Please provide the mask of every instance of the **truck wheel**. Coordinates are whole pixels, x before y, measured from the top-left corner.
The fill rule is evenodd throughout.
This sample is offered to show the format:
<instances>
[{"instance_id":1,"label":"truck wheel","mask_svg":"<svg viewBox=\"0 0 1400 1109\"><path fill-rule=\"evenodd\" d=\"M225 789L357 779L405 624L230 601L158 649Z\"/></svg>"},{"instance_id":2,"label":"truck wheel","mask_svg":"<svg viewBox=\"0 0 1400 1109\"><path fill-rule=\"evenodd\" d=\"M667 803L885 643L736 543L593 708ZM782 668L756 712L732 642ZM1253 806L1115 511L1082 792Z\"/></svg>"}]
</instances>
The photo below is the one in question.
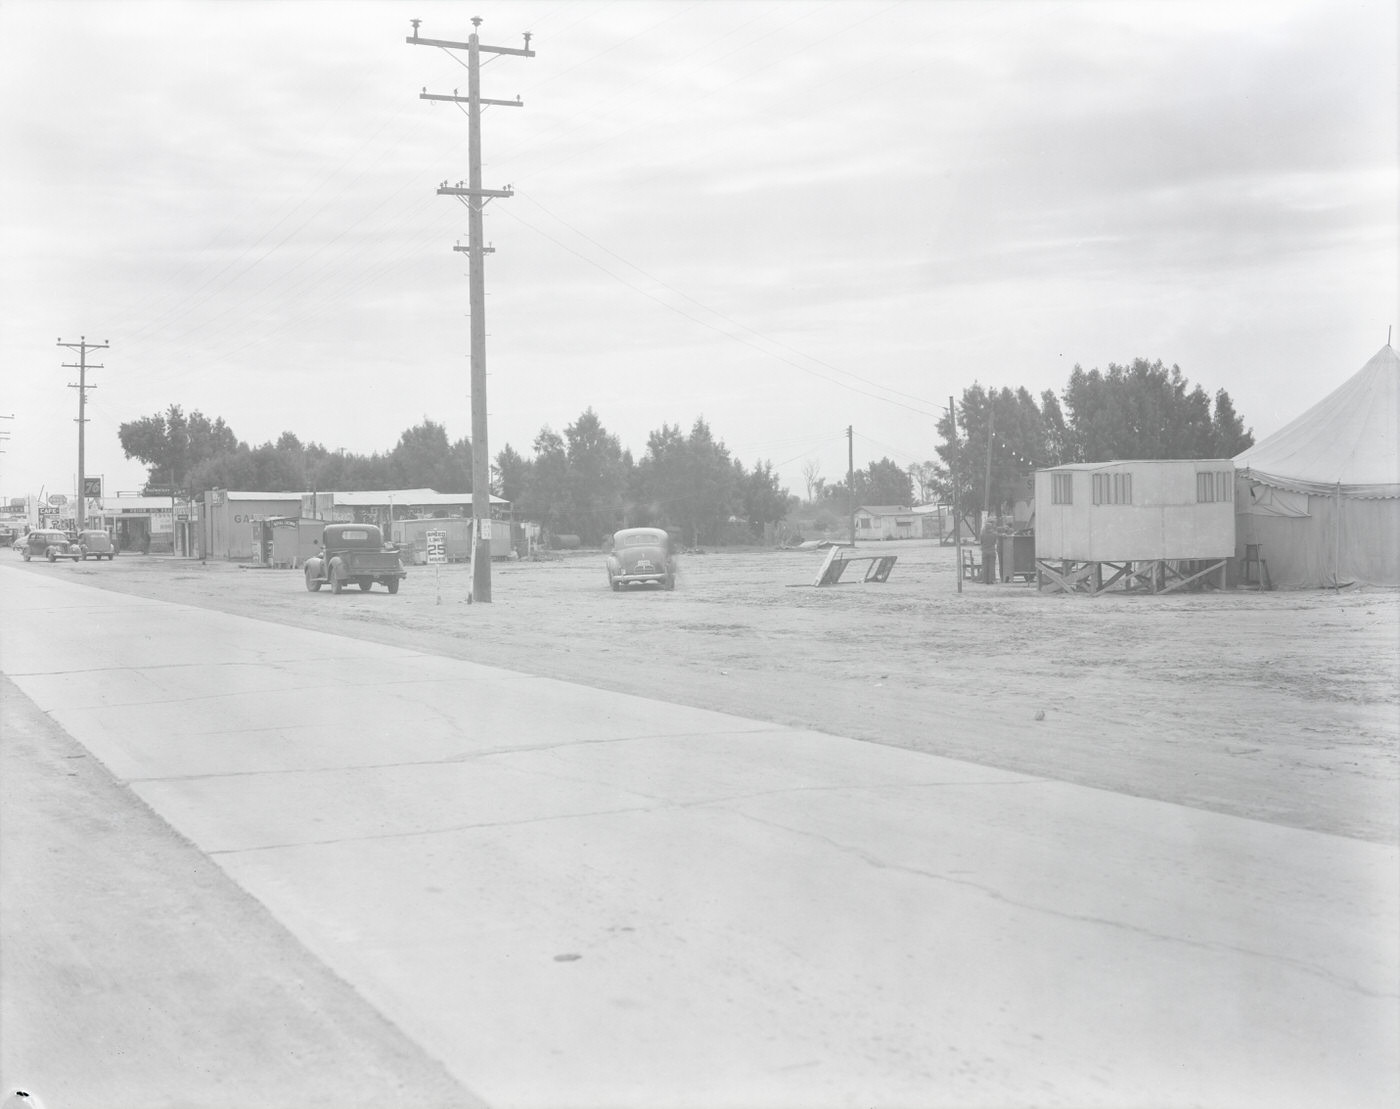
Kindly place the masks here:
<instances>
[{"instance_id":1,"label":"truck wheel","mask_svg":"<svg viewBox=\"0 0 1400 1109\"><path fill-rule=\"evenodd\" d=\"M342 590L342 580L333 574L330 579L330 588L333 595L338 595Z\"/></svg>"},{"instance_id":2,"label":"truck wheel","mask_svg":"<svg viewBox=\"0 0 1400 1109\"><path fill-rule=\"evenodd\" d=\"M398 593L400 583L400 579L396 577L388 578L385 584L390 595Z\"/></svg>"},{"instance_id":3,"label":"truck wheel","mask_svg":"<svg viewBox=\"0 0 1400 1109\"><path fill-rule=\"evenodd\" d=\"M370 578L359 578L357 581L359 589L363 592L368 592L371 588L374 580Z\"/></svg>"},{"instance_id":4,"label":"truck wheel","mask_svg":"<svg viewBox=\"0 0 1400 1109\"><path fill-rule=\"evenodd\" d=\"M314 575L312 569L308 567L304 574L307 591L315 592L320 590L322 582Z\"/></svg>"},{"instance_id":5,"label":"truck wheel","mask_svg":"<svg viewBox=\"0 0 1400 1109\"><path fill-rule=\"evenodd\" d=\"M52 563L56 562L56 553L53 551L47 551L46 554L47 560Z\"/></svg>"}]
</instances>

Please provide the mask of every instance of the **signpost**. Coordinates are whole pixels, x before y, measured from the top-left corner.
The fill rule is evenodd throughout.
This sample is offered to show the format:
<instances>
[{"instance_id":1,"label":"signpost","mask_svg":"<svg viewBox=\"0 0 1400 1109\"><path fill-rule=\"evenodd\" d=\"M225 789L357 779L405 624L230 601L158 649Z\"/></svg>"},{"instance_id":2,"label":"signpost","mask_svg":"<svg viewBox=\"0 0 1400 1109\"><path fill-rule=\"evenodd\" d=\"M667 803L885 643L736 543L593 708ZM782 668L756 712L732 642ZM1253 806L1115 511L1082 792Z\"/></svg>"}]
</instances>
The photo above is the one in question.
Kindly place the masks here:
<instances>
[{"instance_id":1,"label":"signpost","mask_svg":"<svg viewBox=\"0 0 1400 1109\"><path fill-rule=\"evenodd\" d=\"M440 572L440 566L447 562L446 541L446 530L435 530L426 531L427 562L435 567L436 603L441 605Z\"/></svg>"}]
</instances>

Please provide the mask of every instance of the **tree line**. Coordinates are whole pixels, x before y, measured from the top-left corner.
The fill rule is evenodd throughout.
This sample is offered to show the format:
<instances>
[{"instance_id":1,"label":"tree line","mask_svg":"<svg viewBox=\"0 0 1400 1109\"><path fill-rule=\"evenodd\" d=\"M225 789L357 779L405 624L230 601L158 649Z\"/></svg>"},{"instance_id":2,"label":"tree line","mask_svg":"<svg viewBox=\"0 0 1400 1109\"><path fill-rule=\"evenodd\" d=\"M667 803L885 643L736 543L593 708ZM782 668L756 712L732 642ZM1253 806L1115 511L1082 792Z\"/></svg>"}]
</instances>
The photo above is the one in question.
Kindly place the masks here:
<instances>
[{"instance_id":1,"label":"tree line","mask_svg":"<svg viewBox=\"0 0 1400 1109\"><path fill-rule=\"evenodd\" d=\"M911 468L911 477L924 498L951 503L954 490L952 476L956 470L958 504L965 513L1004 510L1023 497L1028 476L1036 470L1065 464L1140 459L1232 458L1254 444L1252 430L1246 429L1226 389L1216 391L1213 402L1201 385L1192 386L1178 366L1139 358L1127 365L1110 363L1106 371L1075 366L1061 395L1046 389L1038 401L1025 389L968 387L957 404L956 435L950 413L945 412L937 425L942 442L936 449L938 458Z\"/></svg>"},{"instance_id":2,"label":"tree line","mask_svg":"<svg viewBox=\"0 0 1400 1109\"><path fill-rule=\"evenodd\" d=\"M1154 458L1231 458L1254 443L1226 391L1192 387L1177 366L1141 360L1086 371L1076 364L1062 393L1046 390L1036 399L1024 388L969 386L956 404L956 425L946 411L938 424L937 458L903 467L888 458L872 461L848 481L825 482L814 462L803 468L808 501L845 514L855 505L904 505L951 501L956 471L958 500L965 513L1004 509L1023 497L1032 471L1065 463ZM797 503L765 460L746 468L699 417L687 431L667 423L649 434L644 451L635 457L589 408L559 433L545 425L534 439L528 459L508 444L496 455L490 491L512 502L518 515L594 545L619 526L663 526L678 532L693 546L760 537L766 525L782 522ZM172 405L165 411L120 425L119 440L126 455L148 466L148 488L197 496L212 488L281 491L381 490L424 487L457 494L472 489L472 454L469 439L449 440L444 426L429 419L404 431L389 452L360 455L303 442L291 431L257 447L242 442L224 422Z\"/></svg>"},{"instance_id":3,"label":"tree line","mask_svg":"<svg viewBox=\"0 0 1400 1109\"><path fill-rule=\"evenodd\" d=\"M491 492L510 501L519 517L541 522L554 534L576 534L584 544L595 544L621 526L671 527L692 545L756 538L787 514L790 498L768 461L746 468L699 418L684 435L678 426L664 425L649 435L645 453L637 459L589 408L559 434L546 425L535 438L532 457L526 459L508 444L498 453L490 478ZM280 492L433 488L440 492L464 493L473 489L472 453L468 438L450 442L443 426L429 419L403 432L392 451L360 455L303 442L291 431L255 448L240 440L224 421L172 404L167 410L120 425L118 436L125 455L147 465L147 492L177 491L196 498L213 488Z\"/></svg>"},{"instance_id":4,"label":"tree line","mask_svg":"<svg viewBox=\"0 0 1400 1109\"><path fill-rule=\"evenodd\" d=\"M253 447L238 438L221 417L212 421L198 410L186 414L178 404L164 411L119 425L118 437L126 457L147 465L147 490L176 491L196 498L213 488L278 492L432 488L449 493L471 489L471 449L466 438L450 444L444 427L429 420L403 432L394 448L386 453L356 454L302 441L288 430L275 441Z\"/></svg>"}]
</instances>

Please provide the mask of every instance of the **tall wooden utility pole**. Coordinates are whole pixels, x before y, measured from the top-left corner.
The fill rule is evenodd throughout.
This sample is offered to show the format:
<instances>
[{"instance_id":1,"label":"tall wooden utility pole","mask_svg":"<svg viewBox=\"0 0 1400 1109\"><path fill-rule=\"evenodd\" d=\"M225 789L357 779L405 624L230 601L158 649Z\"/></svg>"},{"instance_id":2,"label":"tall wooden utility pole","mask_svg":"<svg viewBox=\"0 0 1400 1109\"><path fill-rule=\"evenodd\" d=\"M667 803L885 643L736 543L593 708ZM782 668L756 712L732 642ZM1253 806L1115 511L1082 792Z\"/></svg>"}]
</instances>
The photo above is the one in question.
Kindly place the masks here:
<instances>
[{"instance_id":1,"label":"tall wooden utility pole","mask_svg":"<svg viewBox=\"0 0 1400 1109\"><path fill-rule=\"evenodd\" d=\"M961 522L958 491L957 456L957 435L956 412L954 405L954 398L950 396L949 401L950 437L949 441L950 449L949 461L955 541L955 573L958 594L963 593L961 545Z\"/></svg>"},{"instance_id":2,"label":"tall wooden utility pole","mask_svg":"<svg viewBox=\"0 0 1400 1109\"><path fill-rule=\"evenodd\" d=\"M80 370L79 383L69 383L68 387L79 389L78 430L78 460L76 526L77 531L83 530L85 513L85 422L85 406L86 392L97 387L86 383L86 371L88 367L86 356L88 350L108 349L108 343L87 344L84 335L78 343L65 342L60 338L56 345L79 350L80 360L78 364L62 364L64 368L74 368ZM99 364L91 368L98 369L105 368Z\"/></svg>"},{"instance_id":3,"label":"tall wooden utility pole","mask_svg":"<svg viewBox=\"0 0 1400 1109\"><path fill-rule=\"evenodd\" d=\"M846 432L848 440L848 491L850 499L850 523L851 545L855 546L856 534L856 496L854 480L853 451L853 425L848 425Z\"/></svg>"},{"instance_id":4,"label":"tall wooden utility pole","mask_svg":"<svg viewBox=\"0 0 1400 1109\"><path fill-rule=\"evenodd\" d=\"M983 511L984 517L990 517L991 512L990 497L992 457L992 446L994 431L994 411L989 402L985 477L984 486Z\"/></svg>"},{"instance_id":5,"label":"tall wooden utility pole","mask_svg":"<svg viewBox=\"0 0 1400 1109\"><path fill-rule=\"evenodd\" d=\"M524 49L482 45L475 30L483 20L474 16L471 21L474 29L466 42L421 38L418 34L419 20L412 20L413 34L405 42L467 52L468 96L428 94L425 88L419 99L467 104L469 124L469 175L465 188L460 180L454 187L443 182L436 193L462 198L469 211L469 277L473 495L473 600L491 602L490 471L487 425L485 330L484 254L491 250L483 244L482 210L489 199L511 197L513 189L484 189L481 183L481 155L480 122L482 106L522 106L522 101L485 99L480 96L480 52L535 57L529 46L531 33L524 33Z\"/></svg>"},{"instance_id":6,"label":"tall wooden utility pole","mask_svg":"<svg viewBox=\"0 0 1400 1109\"><path fill-rule=\"evenodd\" d=\"M0 445L8 440L10 436L9 431L0 431ZM14 414L0 414L0 420L14 420ZM2 445L0 448L0 456L6 453ZM0 490L3 490L3 486L0 486Z\"/></svg>"}]
</instances>

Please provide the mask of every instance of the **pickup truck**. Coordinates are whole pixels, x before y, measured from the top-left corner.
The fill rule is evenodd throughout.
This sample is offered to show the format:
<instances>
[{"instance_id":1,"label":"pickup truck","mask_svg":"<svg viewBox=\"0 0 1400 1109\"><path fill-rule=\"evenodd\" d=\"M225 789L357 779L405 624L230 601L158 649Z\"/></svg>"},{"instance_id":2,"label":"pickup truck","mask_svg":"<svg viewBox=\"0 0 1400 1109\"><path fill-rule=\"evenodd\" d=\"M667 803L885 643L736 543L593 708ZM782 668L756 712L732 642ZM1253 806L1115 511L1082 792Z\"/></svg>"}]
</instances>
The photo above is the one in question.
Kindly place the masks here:
<instances>
[{"instance_id":1,"label":"pickup truck","mask_svg":"<svg viewBox=\"0 0 1400 1109\"><path fill-rule=\"evenodd\" d=\"M306 588L314 593L327 583L334 595L353 582L362 591L369 591L376 582L384 585L392 595L398 592L400 581L407 576L397 549L385 545L379 526L369 524L330 524L324 529L318 553L307 559L303 566Z\"/></svg>"}]
</instances>

